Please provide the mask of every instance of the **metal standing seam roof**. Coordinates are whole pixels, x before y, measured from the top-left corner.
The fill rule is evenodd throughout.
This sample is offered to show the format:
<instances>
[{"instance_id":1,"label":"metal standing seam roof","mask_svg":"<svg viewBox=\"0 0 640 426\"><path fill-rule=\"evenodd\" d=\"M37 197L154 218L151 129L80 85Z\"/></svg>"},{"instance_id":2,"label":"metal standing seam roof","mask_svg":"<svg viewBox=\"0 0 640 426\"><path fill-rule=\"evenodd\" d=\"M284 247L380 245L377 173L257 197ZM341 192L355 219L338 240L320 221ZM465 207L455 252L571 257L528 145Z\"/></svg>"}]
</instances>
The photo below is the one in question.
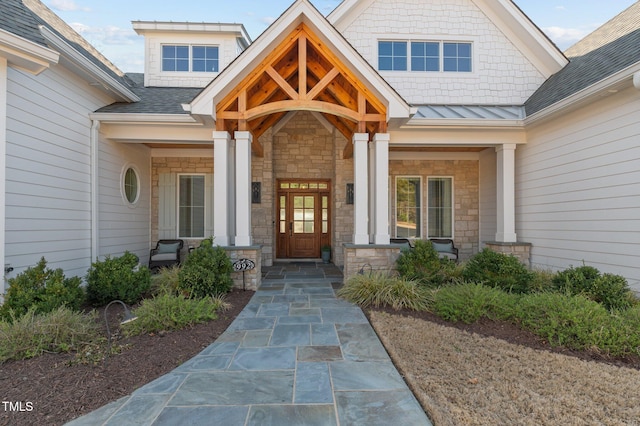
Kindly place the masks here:
<instances>
[{"instance_id":1,"label":"metal standing seam roof","mask_svg":"<svg viewBox=\"0 0 640 426\"><path fill-rule=\"evenodd\" d=\"M422 105L417 107L417 112L412 118L412 120L421 119L465 119L488 120L521 120L525 118L524 109L522 106L496 106L474 105Z\"/></svg>"}]
</instances>

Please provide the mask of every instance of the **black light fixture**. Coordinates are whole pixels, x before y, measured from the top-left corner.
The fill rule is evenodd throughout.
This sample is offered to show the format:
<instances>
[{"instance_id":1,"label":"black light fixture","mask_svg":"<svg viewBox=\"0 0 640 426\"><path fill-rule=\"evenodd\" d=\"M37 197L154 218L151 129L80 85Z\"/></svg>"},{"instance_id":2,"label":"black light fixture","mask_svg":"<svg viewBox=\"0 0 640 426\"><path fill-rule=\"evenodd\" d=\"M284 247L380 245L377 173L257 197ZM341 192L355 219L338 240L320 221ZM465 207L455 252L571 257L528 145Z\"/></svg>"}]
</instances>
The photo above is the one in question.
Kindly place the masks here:
<instances>
[{"instance_id":1,"label":"black light fixture","mask_svg":"<svg viewBox=\"0 0 640 426\"><path fill-rule=\"evenodd\" d=\"M346 204L354 204L354 184L352 183L347 183L346 186Z\"/></svg>"},{"instance_id":2,"label":"black light fixture","mask_svg":"<svg viewBox=\"0 0 640 426\"><path fill-rule=\"evenodd\" d=\"M124 310L124 316L120 324L123 325L133 321L137 319L138 317L132 314L127 305L123 302L119 300L115 300L107 304L104 310L104 316L106 328L108 339L108 346L106 355L104 361L105 363L109 356L111 349L112 339L112 335L110 330L108 321L107 312L110 306L115 303L118 303L122 305Z\"/></svg>"},{"instance_id":3,"label":"black light fixture","mask_svg":"<svg viewBox=\"0 0 640 426\"><path fill-rule=\"evenodd\" d=\"M251 195L252 203L255 204L260 204L261 202L261 182L252 182L251 187Z\"/></svg>"}]
</instances>

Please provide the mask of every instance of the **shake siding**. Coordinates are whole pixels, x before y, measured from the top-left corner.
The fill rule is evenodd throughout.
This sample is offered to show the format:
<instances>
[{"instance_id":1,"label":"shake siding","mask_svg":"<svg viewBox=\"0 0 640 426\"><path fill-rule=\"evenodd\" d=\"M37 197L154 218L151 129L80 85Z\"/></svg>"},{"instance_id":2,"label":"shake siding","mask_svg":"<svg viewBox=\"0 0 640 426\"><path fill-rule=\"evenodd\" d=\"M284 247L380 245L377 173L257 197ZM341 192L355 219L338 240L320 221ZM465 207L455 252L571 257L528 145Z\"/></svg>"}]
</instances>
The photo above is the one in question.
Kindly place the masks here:
<instances>
[{"instance_id":1,"label":"shake siding","mask_svg":"<svg viewBox=\"0 0 640 426\"><path fill-rule=\"evenodd\" d=\"M640 101L634 88L623 92L607 97L569 114L560 115L558 119L532 127L528 133L528 145L517 150L516 186L517 190L517 232L520 240L532 243L532 265L557 269L585 264L594 266L605 272L624 275L632 286L640 290L640 174L640 128L636 122L640 112Z\"/></svg>"},{"instance_id":2,"label":"shake siding","mask_svg":"<svg viewBox=\"0 0 640 426\"><path fill-rule=\"evenodd\" d=\"M88 113L111 101L62 68L55 67L36 76L10 69L8 77L6 217L6 261L15 268L10 277L33 265L44 255L51 267L62 267L68 276L75 275L84 276L90 264L91 231L90 212L90 123Z\"/></svg>"}]
</instances>

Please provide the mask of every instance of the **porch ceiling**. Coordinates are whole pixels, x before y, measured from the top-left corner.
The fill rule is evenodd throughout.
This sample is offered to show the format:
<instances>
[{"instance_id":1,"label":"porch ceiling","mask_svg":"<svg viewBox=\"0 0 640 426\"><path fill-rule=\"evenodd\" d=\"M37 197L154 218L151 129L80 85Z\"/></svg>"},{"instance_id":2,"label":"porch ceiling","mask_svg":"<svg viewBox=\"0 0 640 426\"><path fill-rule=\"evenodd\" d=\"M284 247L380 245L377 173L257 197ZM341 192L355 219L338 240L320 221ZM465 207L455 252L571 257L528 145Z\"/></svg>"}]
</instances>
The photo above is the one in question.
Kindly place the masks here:
<instances>
[{"instance_id":1,"label":"porch ceiling","mask_svg":"<svg viewBox=\"0 0 640 426\"><path fill-rule=\"evenodd\" d=\"M252 71L216 105L216 129L220 131L250 131L253 135L253 152L262 157L263 150L258 138L276 124L290 111L303 110L319 112L348 140L343 153L346 159L352 155L352 138L354 133L374 133L387 131L387 108L313 32L306 24L301 23Z\"/></svg>"}]
</instances>

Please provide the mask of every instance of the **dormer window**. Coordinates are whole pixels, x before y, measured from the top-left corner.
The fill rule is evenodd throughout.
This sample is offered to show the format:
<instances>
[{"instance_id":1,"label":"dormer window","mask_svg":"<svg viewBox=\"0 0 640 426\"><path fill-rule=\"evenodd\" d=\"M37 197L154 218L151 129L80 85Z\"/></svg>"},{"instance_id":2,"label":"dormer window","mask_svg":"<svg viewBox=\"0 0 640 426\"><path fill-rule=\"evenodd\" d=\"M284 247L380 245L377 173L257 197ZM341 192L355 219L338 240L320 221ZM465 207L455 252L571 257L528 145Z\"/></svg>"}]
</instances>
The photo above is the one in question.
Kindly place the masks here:
<instances>
[{"instance_id":1,"label":"dormer window","mask_svg":"<svg viewBox=\"0 0 640 426\"><path fill-rule=\"evenodd\" d=\"M219 72L219 50L218 46L191 45L162 45L162 72Z\"/></svg>"}]
</instances>

